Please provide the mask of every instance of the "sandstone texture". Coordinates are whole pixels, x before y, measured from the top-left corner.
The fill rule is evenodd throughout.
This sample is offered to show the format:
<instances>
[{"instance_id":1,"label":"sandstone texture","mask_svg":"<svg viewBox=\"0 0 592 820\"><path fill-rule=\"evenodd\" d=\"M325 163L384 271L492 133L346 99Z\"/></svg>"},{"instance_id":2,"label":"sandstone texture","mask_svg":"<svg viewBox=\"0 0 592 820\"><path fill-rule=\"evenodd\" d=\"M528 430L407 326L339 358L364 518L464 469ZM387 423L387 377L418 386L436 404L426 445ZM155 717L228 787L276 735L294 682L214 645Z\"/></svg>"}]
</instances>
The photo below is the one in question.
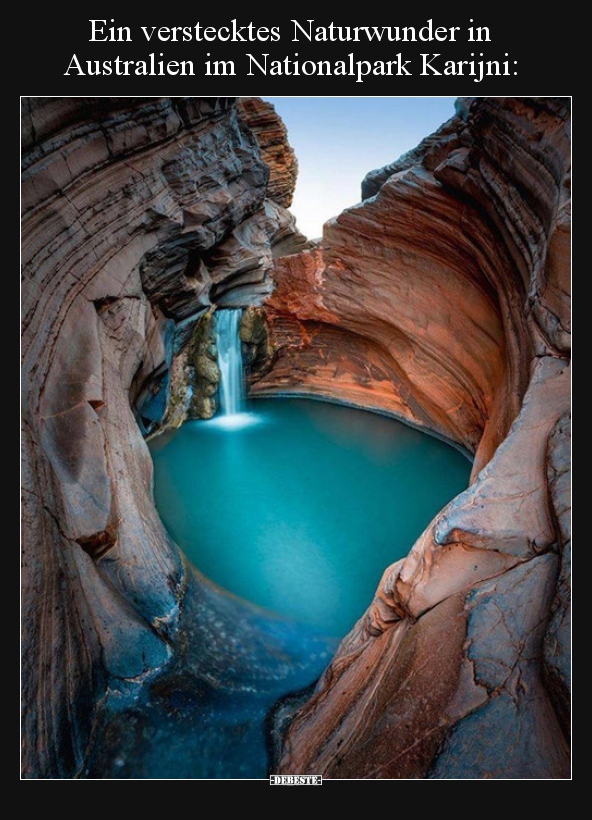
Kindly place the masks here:
<instances>
[{"instance_id":1,"label":"sandstone texture","mask_svg":"<svg viewBox=\"0 0 592 820\"><path fill-rule=\"evenodd\" d=\"M298 172L298 163L294 152L288 141L288 135L285 125L278 117L273 106L269 103L257 97L241 97L238 101L238 108L240 116L249 126L255 135L260 146L262 159L272 171L268 187L268 197L278 204L287 208L291 205Z\"/></svg>"},{"instance_id":2,"label":"sandstone texture","mask_svg":"<svg viewBox=\"0 0 592 820\"><path fill-rule=\"evenodd\" d=\"M360 779L554 779L570 777L570 101L562 98L468 98L457 101L457 115L400 160L368 174L362 185L363 201L327 222L320 245L299 234L289 210L298 165L273 107L256 98L24 98L22 117L22 624L23 778L152 777L172 740L207 759L209 706L226 693L265 689L259 709L269 710L282 691L303 689L302 656L315 652L324 671L314 692L293 696L270 740L276 750L275 771ZM393 415L455 443L475 459L470 486L437 515L404 559L386 568L373 601L330 662L325 648L311 637L294 653L281 628L211 584L185 562L154 510L148 437L189 417L214 413L217 379L210 318L214 307L247 307L240 329L254 395L312 395ZM155 725L156 713L173 726L168 734Z\"/></svg>"},{"instance_id":3,"label":"sandstone texture","mask_svg":"<svg viewBox=\"0 0 592 820\"><path fill-rule=\"evenodd\" d=\"M369 174L362 185L363 201L326 223L321 247L279 260L274 270L275 289L265 302L269 331L276 350L275 363L254 377L253 393L312 394L396 415L459 444L475 456L471 486L438 515L404 559L386 569L372 604L342 645L311 699L295 715L286 736L279 772L318 773L330 778L562 778L569 777L570 574L569 489L570 327L570 101L556 98L477 98L458 101L458 114L399 162Z\"/></svg>"},{"instance_id":4,"label":"sandstone texture","mask_svg":"<svg viewBox=\"0 0 592 820\"><path fill-rule=\"evenodd\" d=\"M284 166L277 172L262 160L259 144L231 98L73 98L23 98L22 125L22 446L23 776L28 777L73 777L82 773L100 708L131 700L173 656L188 571L153 507L151 459L143 437L161 423L168 411L179 424L188 408L171 407L171 378L184 369L178 358L187 350L197 318L212 305L256 302L273 287L269 273L277 245L307 246L284 206L266 195L270 179L283 202L289 199ZM268 110L263 128L283 133L278 120Z\"/></svg>"}]
</instances>

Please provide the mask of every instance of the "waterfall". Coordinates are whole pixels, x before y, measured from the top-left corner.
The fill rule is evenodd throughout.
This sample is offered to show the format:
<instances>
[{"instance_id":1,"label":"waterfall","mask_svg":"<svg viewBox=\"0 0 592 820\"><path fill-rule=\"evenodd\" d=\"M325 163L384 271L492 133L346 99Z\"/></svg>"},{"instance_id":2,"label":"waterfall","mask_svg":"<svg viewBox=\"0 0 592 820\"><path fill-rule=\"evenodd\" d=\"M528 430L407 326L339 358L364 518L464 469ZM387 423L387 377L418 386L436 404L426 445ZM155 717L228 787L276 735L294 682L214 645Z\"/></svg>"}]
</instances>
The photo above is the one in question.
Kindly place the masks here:
<instances>
[{"instance_id":1,"label":"waterfall","mask_svg":"<svg viewBox=\"0 0 592 820\"><path fill-rule=\"evenodd\" d=\"M244 389L243 368L240 337L239 332L242 309L222 309L215 312L215 324L217 335L218 363L221 375L219 391L221 414L226 417L232 417L242 413L243 407Z\"/></svg>"}]
</instances>

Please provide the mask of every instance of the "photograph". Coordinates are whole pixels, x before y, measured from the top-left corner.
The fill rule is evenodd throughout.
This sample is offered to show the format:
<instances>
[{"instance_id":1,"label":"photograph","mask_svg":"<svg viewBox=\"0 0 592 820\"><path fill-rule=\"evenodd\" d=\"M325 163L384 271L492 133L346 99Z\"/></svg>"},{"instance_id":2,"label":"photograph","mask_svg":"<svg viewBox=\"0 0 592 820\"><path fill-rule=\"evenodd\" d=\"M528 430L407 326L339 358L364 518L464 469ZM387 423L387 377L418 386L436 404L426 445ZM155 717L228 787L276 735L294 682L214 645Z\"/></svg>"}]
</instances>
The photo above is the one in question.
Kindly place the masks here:
<instances>
[{"instance_id":1,"label":"photograph","mask_svg":"<svg viewBox=\"0 0 592 820\"><path fill-rule=\"evenodd\" d=\"M114 72L127 32L92 20L92 37L111 42L59 55L73 96L20 96L21 416L20 779L260 781L272 785L318 785L344 780L571 780L571 96L437 96L439 71L446 80L445 50L458 34L429 20L423 57L427 96L93 96L91 52ZM404 69L405 44L393 43L392 64L359 61L356 40L376 36L353 27L319 28L302 19L285 51L304 50L280 67L273 26L228 30L228 38L251 36L259 73L308 72L306 88L339 80L341 53L351 52L349 90ZM182 49L147 43L154 72L183 73ZM476 93L486 72L509 73L510 60L476 64L464 68ZM305 66L306 40L344 40L335 51ZM215 52L205 75L232 69ZM193 28L191 39L208 38L208 29Z\"/></svg>"}]
</instances>

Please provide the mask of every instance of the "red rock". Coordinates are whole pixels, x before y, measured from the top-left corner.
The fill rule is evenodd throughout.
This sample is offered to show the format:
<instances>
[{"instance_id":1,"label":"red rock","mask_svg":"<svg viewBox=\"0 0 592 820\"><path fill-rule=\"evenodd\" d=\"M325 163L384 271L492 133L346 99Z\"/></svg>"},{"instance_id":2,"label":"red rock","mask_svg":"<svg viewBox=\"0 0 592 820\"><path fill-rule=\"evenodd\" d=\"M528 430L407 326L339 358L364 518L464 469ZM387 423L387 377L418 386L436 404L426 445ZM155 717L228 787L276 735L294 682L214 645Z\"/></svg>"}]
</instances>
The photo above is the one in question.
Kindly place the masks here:
<instances>
[{"instance_id":1,"label":"red rock","mask_svg":"<svg viewBox=\"0 0 592 820\"><path fill-rule=\"evenodd\" d=\"M298 163L294 152L289 143L286 127L277 114L273 105L257 97L240 97L237 102L240 115L255 135L260 146L262 158L271 171L267 191L268 198L286 208L290 208L298 173Z\"/></svg>"},{"instance_id":2,"label":"red rock","mask_svg":"<svg viewBox=\"0 0 592 820\"><path fill-rule=\"evenodd\" d=\"M399 162L369 175L363 186L369 198L326 223L320 249L279 260L273 274L277 286L265 304L277 356L270 370L254 376L253 393L310 393L389 413L435 431L475 453L471 486L438 515L404 560L387 569L367 613L344 642L315 692L290 725L279 771L341 777L565 778L569 776L569 573L569 440L565 433L570 401L569 350L569 112L567 101L556 98L484 98L463 101L463 117L452 120ZM468 642L457 613L469 613L485 589L490 592ZM483 682L476 688L469 668L477 653L483 661ZM433 654L444 643L447 647L446 672L438 670ZM500 611L513 621L506 635L496 627ZM511 671L502 682L489 671L501 662ZM438 675L445 674L452 688L443 696ZM557 588L558 552L564 552Z\"/></svg>"},{"instance_id":3,"label":"red rock","mask_svg":"<svg viewBox=\"0 0 592 820\"><path fill-rule=\"evenodd\" d=\"M252 393L312 394L392 414L445 437L475 455L471 486L436 516L405 559L387 568L367 612L343 642L310 700L299 709L285 737L280 771L352 778L564 778L569 776L570 574L569 303L569 108L564 98L465 98L457 116L399 161L366 176L364 200L327 223L320 247L304 241L287 210L297 169L275 111L259 100L225 98L24 98L23 103L23 368L23 776L65 778L83 774L99 705L107 698L132 698L171 660L184 592L191 586L204 619L226 598L200 577L187 581L187 570L153 507L150 458L131 405L167 372L184 374L180 350L192 334L179 325L175 361L166 335L181 319L191 321L210 304L264 304L274 357L252 374ZM258 637L228 610L224 623L236 622L236 640ZM226 637L213 636L212 655L221 663Z\"/></svg>"}]
</instances>

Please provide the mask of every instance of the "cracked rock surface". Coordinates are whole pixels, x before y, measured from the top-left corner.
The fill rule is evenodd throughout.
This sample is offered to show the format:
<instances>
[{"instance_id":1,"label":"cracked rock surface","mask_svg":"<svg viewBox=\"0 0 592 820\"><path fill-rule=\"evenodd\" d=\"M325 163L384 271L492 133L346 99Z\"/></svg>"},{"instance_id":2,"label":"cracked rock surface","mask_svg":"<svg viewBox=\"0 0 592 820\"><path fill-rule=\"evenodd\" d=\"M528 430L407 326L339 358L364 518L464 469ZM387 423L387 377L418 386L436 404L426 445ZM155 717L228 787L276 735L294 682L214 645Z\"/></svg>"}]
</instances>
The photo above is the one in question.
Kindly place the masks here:
<instances>
[{"instance_id":1,"label":"cracked rock surface","mask_svg":"<svg viewBox=\"0 0 592 820\"><path fill-rule=\"evenodd\" d=\"M307 245L284 206L266 196L270 179L280 200L288 200L292 193L281 173L263 161L257 140L233 98L73 98L24 98L22 102L22 426L23 469L22 610L23 773L25 777L74 777L83 772L101 710L129 705L177 654L183 604L187 589L203 590L209 583L203 578L189 584L188 571L155 510L152 493L152 462L143 435L163 419L170 395L170 373L183 336L183 323L203 313L213 302L257 303L273 287L268 274L276 247ZM209 619L226 606L219 591L209 592ZM258 130L282 133L276 116L271 110ZM217 641L232 656L227 639ZM257 652L252 652L251 665L259 665Z\"/></svg>"},{"instance_id":2,"label":"cracked rock surface","mask_svg":"<svg viewBox=\"0 0 592 820\"><path fill-rule=\"evenodd\" d=\"M400 160L368 174L362 185L363 201L327 222L321 244L306 242L289 211L297 165L274 110L257 98L80 98L23 98L22 208L23 776L29 778L150 777L171 737L166 722L207 762L200 739L209 733L206 704L260 680L267 710L288 684L304 687L301 671L309 645L324 672L313 693L282 707L275 771L339 778L451 779L568 778L570 770L570 101L560 98L466 98L457 103L458 114ZM212 306L255 306L262 343L253 347L252 393L319 396L400 417L464 448L475 459L470 486L434 518L405 558L387 568L367 611L328 662L327 647L313 637L290 657L282 630L214 587L184 562L153 507L151 459L144 439L168 418L180 424L186 412L179 391L196 322ZM264 634L273 634L273 659L261 651Z\"/></svg>"},{"instance_id":3,"label":"cracked rock surface","mask_svg":"<svg viewBox=\"0 0 592 820\"><path fill-rule=\"evenodd\" d=\"M264 304L277 355L274 363L251 387L256 393L312 394L394 414L460 444L475 457L470 486L437 516L404 559L387 568L368 611L344 641L312 697L295 715L285 737L280 772L355 778L563 778L569 776L570 566L569 410L570 406L570 122L569 101L557 98L480 98L458 101L459 114L398 161L365 177L362 202L326 223L321 247L279 260L274 269L275 288Z\"/></svg>"}]
</instances>

